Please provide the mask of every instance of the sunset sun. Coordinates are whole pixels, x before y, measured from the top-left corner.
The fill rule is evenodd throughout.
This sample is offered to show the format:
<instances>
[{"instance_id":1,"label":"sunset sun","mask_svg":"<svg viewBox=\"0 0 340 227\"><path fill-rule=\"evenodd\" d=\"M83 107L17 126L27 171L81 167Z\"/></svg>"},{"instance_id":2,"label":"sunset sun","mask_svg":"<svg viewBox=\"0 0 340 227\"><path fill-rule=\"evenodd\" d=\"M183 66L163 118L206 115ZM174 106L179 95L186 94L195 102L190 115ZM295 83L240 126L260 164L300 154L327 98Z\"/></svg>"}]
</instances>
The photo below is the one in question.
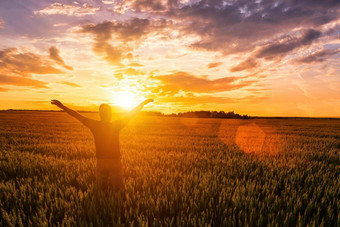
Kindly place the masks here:
<instances>
[{"instance_id":1,"label":"sunset sun","mask_svg":"<svg viewBox=\"0 0 340 227\"><path fill-rule=\"evenodd\" d=\"M119 91L121 92L116 92L113 97L113 103L125 109L130 109L137 105L138 104L138 100L136 100L136 96L133 92L127 91Z\"/></svg>"}]
</instances>

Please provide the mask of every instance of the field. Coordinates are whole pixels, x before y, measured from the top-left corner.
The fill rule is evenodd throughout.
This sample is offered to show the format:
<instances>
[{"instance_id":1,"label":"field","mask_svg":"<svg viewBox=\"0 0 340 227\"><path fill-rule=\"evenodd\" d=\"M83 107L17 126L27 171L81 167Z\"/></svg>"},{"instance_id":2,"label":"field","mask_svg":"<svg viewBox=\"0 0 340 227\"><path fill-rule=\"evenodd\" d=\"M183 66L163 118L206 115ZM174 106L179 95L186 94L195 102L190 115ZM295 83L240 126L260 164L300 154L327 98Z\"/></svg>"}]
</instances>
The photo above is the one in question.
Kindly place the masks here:
<instances>
[{"instance_id":1,"label":"field","mask_svg":"<svg viewBox=\"0 0 340 227\"><path fill-rule=\"evenodd\" d=\"M261 226L265 225L276 226L340 226L340 120L286 119L258 119L244 120L210 119L196 119L161 117L138 117L120 132L121 150L124 169L125 191L118 192L98 190L95 184L95 148L90 131L74 119L61 112L0 112L0 226L88 225L97 226L108 225L121 226ZM96 119L96 114L85 114Z\"/></svg>"}]
</instances>

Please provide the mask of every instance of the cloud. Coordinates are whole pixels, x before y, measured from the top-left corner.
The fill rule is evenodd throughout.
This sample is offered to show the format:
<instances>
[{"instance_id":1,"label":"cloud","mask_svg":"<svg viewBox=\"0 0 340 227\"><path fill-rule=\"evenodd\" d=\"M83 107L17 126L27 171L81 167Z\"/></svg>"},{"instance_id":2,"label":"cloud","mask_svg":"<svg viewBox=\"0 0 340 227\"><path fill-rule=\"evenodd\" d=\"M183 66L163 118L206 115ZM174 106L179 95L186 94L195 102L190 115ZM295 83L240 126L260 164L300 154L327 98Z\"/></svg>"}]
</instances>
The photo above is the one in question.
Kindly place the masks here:
<instances>
[{"instance_id":1,"label":"cloud","mask_svg":"<svg viewBox=\"0 0 340 227\"><path fill-rule=\"evenodd\" d=\"M9 76L0 74L0 84L3 85L7 85L24 86L28 86L36 88L48 88L46 82L41 81L29 78L22 77L18 76Z\"/></svg>"},{"instance_id":2,"label":"cloud","mask_svg":"<svg viewBox=\"0 0 340 227\"><path fill-rule=\"evenodd\" d=\"M168 102L184 103L192 105L196 104L209 103L223 104L226 103L233 103L237 100L231 98L225 97L207 96L208 95L200 96L196 96L192 95L193 96L179 96L173 97L175 96L165 97L161 97L157 98L161 101Z\"/></svg>"},{"instance_id":3,"label":"cloud","mask_svg":"<svg viewBox=\"0 0 340 227\"><path fill-rule=\"evenodd\" d=\"M291 32L298 29L309 29L311 26L316 28L332 21L336 21L339 17L338 9L340 8L339 1L329 1L325 2L319 1L273 1L269 0L255 1L231 1L215 0L213 1L203 0L183 4L179 2L168 7L166 13L162 12L158 14L165 14L170 18L177 21L177 27L184 35L189 34L194 34L198 36L199 40L192 43L190 47L212 51L218 51L227 54L250 52L254 50L261 42L265 42L273 39L278 36Z\"/></svg>"},{"instance_id":4,"label":"cloud","mask_svg":"<svg viewBox=\"0 0 340 227\"><path fill-rule=\"evenodd\" d=\"M106 21L101 23L95 24L90 24L84 25L80 31L82 33L89 33L95 35L95 42L93 47L93 51L100 55L104 55L104 59L111 63L111 64L121 66L121 62L124 58L128 58L128 55L125 56L123 53L128 51L133 48L129 48L128 42L140 42L142 38L153 33L159 32L159 29L166 27L166 20L162 19L153 20L136 18L134 18L124 21ZM112 38L116 41L114 46L109 43Z\"/></svg>"},{"instance_id":5,"label":"cloud","mask_svg":"<svg viewBox=\"0 0 340 227\"><path fill-rule=\"evenodd\" d=\"M168 8L177 4L178 0L130 0L128 1L103 1L104 4L113 4L113 11L116 13L123 14L127 12L127 11L131 11L135 13L149 13L153 14L158 13L163 13L170 9Z\"/></svg>"},{"instance_id":6,"label":"cloud","mask_svg":"<svg viewBox=\"0 0 340 227\"><path fill-rule=\"evenodd\" d=\"M6 88L0 88L0 92L6 92L10 90Z\"/></svg>"},{"instance_id":7,"label":"cloud","mask_svg":"<svg viewBox=\"0 0 340 227\"><path fill-rule=\"evenodd\" d=\"M2 73L7 74L16 74L22 76L27 76L31 74L54 74L63 73L63 71L57 69L52 66L51 62L47 61L43 56L39 55L29 52L24 52L20 51L16 48L9 48L7 49L0 50L0 68L2 69Z\"/></svg>"},{"instance_id":8,"label":"cloud","mask_svg":"<svg viewBox=\"0 0 340 227\"><path fill-rule=\"evenodd\" d=\"M140 67L145 66L137 62L133 62L129 64L129 66L134 67Z\"/></svg>"},{"instance_id":9,"label":"cloud","mask_svg":"<svg viewBox=\"0 0 340 227\"><path fill-rule=\"evenodd\" d=\"M158 0L135 0L131 5L131 6L134 10L138 12L155 11L165 11L167 8L167 4L163 4L167 2L166 1ZM171 2L176 2L171 0L166 3L171 4Z\"/></svg>"},{"instance_id":10,"label":"cloud","mask_svg":"<svg viewBox=\"0 0 340 227\"><path fill-rule=\"evenodd\" d=\"M161 81L163 85L162 89L163 88L165 92L169 91L175 93L181 90L186 91L196 92L203 93L208 93L226 91L237 89L250 85L256 81L237 81L241 78L237 77L226 77L218 79L212 80L205 78L201 78L190 74L185 72L174 72L176 73L166 75L158 76L154 78Z\"/></svg>"},{"instance_id":11,"label":"cloud","mask_svg":"<svg viewBox=\"0 0 340 227\"><path fill-rule=\"evenodd\" d=\"M121 62L124 50L123 49L119 47L115 47L107 43L103 43L95 45L94 50L95 51L99 53L104 51L105 55L104 59L114 65L122 66Z\"/></svg>"},{"instance_id":12,"label":"cloud","mask_svg":"<svg viewBox=\"0 0 340 227\"><path fill-rule=\"evenodd\" d=\"M114 35L119 39L124 41L135 40L142 37L144 35L148 34L151 28L151 21L148 19L133 18L122 22L116 21L106 21L102 23L94 24L90 24L83 26L81 32L95 34L97 41L106 41L110 39Z\"/></svg>"},{"instance_id":13,"label":"cloud","mask_svg":"<svg viewBox=\"0 0 340 227\"><path fill-rule=\"evenodd\" d=\"M249 70L254 68L258 66L258 64L259 64L257 60L251 57L249 58L246 59L246 60L231 68L230 69L231 72L236 72L245 70Z\"/></svg>"},{"instance_id":14,"label":"cloud","mask_svg":"<svg viewBox=\"0 0 340 227\"><path fill-rule=\"evenodd\" d=\"M316 63L326 61L324 60L328 59L326 58L339 53L340 51L340 49L335 50L325 49L323 50L317 51L307 56L296 59L294 59L294 62L301 63Z\"/></svg>"},{"instance_id":15,"label":"cloud","mask_svg":"<svg viewBox=\"0 0 340 227\"><path fill-rule=\"evenodd\" d=\"M297 37L295 36L288 36L275 42L269 44L260 49L256 55L256 57L261 58L269 59L270 60L276 58L280 58L284 56L295 49L299 48L303 46L309 45L316 40L322 36L322 32L313 29L309 29L305 31L304 31L302 35Z\"/></svg>"},{"instance_id":16,"label":"cloud","mask_svg":"<svg viewBox=\"0 0 340 227\"><path fill-rule=\"evenodd\" d=\"M54 46L51 46L48 51L49 53L49 57L58 63L65 68L69 70L73 70L73 67L69 66L65 64L63 59L61 58L59 54L59 50Z\"/></svg>"},{"instance_id":17,"label":"cloud","mask_svg":"<svg viewBox=\"0 0 340 227\"><path fill-rule=\"evenodd\" d=\"M188 47L200 50L216 51L226 54L237 54L256 51L259 46L263 46L254 57L262 58L266 60L279 59L294 50L311 44L326 33L321 32L323 25L340 19L338 12L340 5L337 1L328 1L324 3L316 1L283 1L279 2L267 0L257 1L231 1L227 3L222 0L206 1L208 0L188 1L171 0L167 1L136 0L132 1L119 1L114 3L115 7L124 8L125 21L105 21L101 23L84 25L81 32L95 35L95 42L93 50L98 54L103 55L105 59L115 65L121 65L121 61L125 59L124 52L130 50L128 42L139 42L153 34L161 34L166 37L169 29L178 32L179 37L187 37L193 34L196 38L184 44ZM238 71L244 66L249 69L257 66L252 58L239 67L233 66L232 70ZM218 67L211 63L208 68ZM111 44L109 40L114 40L115 44ZM299 37L296 33L303 33Z\"/></svg>"},{"instance_id":18,"label":"cloud","mask_svg":"<svg viewBox=\"0 0 340 227\"><path fill-rule=\"evenodd\" d=\"M73 87L81 87L81 86L75 83L70 82L66 81L62 81L58 82L58 83L66 85Z\"/></svg>"},{"instance_id":19,"label":"cloud","mask_svg":"<svg viewBox=\"0 0 340 227\"><path fill-rule=\"evenodd\" d=\"M39 55L31 52L20 50L16 48L9 48L0 50L0 67L1 71L0 78L0 85L26 86L37 88L48 88L47 83L43 81L37 80L32 78L32 74L60 74L64 72L54 67L53 63L49 60L48 56ZM50 48L50 56L53 60L58 62L60 64L64 63L60 57L56 48Z\"/></svg>"},{"instance_id":20,"label":"cloud","mask_svg":"<svg viewBox=\"0 0 340 227\"><path fill-rule=\"evenodd\" d=\"M223 64L223 62L214 62L210 63L206 66L209 68L214 68L219 66Z\"/></svg>"},{"instance_id":21,"label":"cloud","mask_svg":"<svg viewBox=\"0 0 340 227\"><path fill-rule=\"evenodd\" d=\"M237 98L233 97L217 96L213 94L209 95L205 95L187 94L189 95L172 96L158 97L158 101L159 100L163 102L173 102L180 103L188 105L194 105L211 103L216 104L222 104L229 103L227 104L236 103L250 103L254 104L254 103L263 101L264 100L268 98L260 95L248 95L243 97L239 97Z\"/></svg>"},{"instance_id":22,"label":"cloud","mask_svg":"<svg viewBox=\"0 0 340 227\"><path fill-rule=\"evenodd\" d=\"M62 58L61 58L59 54L59 50L54 46L51 46L48 51L49 51L49 54L50 58L58 62L59 63L64 64L64 62Z\"/></svg>"},{"instance_id":23,"label":"cloud","mask_svg":"<svg viewBox=\"0 0 340 227\"><path fill-rule=\"evenodd\" d=\"M38 11L42 9L51 4L51 2L45 1L25 0L24 2L20 1L16 1L2 0L0 3L0 14L5 22L5 28L1 29L1 35L7 38L14 39L14 41L25 39L36 38L40 40L40 43L45 43L46 40L44 38L60 38L64 38L69 32L72 27L79 25L79 23L82 23L77 16L65 16L65 14L57 14L53 15L43 14L34 14L34 11ZM65 26L59 27L54 27L53 24L66 24Z\"/></svg>"},{"instance_id":24,"label":"cloud","mask_svg":"<svg viewBox=\"0 0 340 227\"><path fill-rule=\"evenodd\" d=\"M137 70L131 67L127 67L129 68L123 68L116 70L113 76L118 79L120 80L127 76L131 76L134 77L139 75L143 75L146 73L141 70Z\"/></svg>"},{"instance_id":25,"label":"cloud","mask_svg":"<svg viewBox=\"0 0 340 227\"><path fill-rule=\"evenodd\" d=\"M57 14L73 16L77 16L92 15L99 11L100 7L95 8L95 7L88 5L85 3L81 5L75 2L74 1L75 5L64 4L56 2L43 9L34 11L33 13L35 14L48 15L53 15Z\"/></svg>"},{"instance_id":26,"label":"cloud","mask_svg":"<svg viewBox=\"0 0 340 227\"><path fill-rule=\"evenodd\" d=\"M135 70L137 69L131 68L127 68L124 72L125 75L133 75L131 76L135 75L139 75L144 74L140 71Z\"/></svg>"}]
</instances>

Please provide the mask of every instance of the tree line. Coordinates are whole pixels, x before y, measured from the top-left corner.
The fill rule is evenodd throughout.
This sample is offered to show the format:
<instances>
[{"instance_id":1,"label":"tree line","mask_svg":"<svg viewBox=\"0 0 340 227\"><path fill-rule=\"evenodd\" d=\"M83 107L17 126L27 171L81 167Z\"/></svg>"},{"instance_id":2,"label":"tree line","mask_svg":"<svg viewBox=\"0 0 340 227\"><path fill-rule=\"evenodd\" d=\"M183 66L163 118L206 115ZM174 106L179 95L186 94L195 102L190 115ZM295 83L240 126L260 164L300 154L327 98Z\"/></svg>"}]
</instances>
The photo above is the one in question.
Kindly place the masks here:
<instances>
[{"instance_id":1,"label":"tree line","mask_svg":"<svg viewBox=\"0 0 340 227\"><path fill-rule=\"evenodd\" d=\"M227 113L223 111L190 111L188 112L182 112L175 114L171 114L171 116L181 117L196 118L217 118L236 119L248 119L251 118L247 115L242 115L235 113L234 112L234 111L227 112Z\"/></svg>"}]
</instances>

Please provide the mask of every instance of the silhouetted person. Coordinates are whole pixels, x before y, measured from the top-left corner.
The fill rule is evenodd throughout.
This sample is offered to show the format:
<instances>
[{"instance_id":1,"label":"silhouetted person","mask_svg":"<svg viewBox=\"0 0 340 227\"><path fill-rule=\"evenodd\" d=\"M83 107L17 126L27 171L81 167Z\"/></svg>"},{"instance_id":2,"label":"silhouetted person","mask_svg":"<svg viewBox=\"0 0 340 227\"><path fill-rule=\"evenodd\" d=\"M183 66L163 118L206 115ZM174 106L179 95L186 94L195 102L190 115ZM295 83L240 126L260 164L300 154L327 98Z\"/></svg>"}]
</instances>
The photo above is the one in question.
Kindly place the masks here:
<instances>
[{"instance_id":1,"label":"silhouetted person","mask_svg":"<svg viewBox=\"0 0 340 227\"><path fill-rule=\"evenodd\" d=\"M55 105L62 109L67 113L77 119L83 124L90 129L94 137L95 142L97 162L96 169L96 179L100 186L105 186L110 184L117 189L121 189L123 185L121 156L119 142L119 131L124 128L130 119L140 112L143 106L154 100L148 99L143 102L131 111L121 120L117 120L111 121L112 114L111 107L107 104L101 104L99 108L100 121L87 118L77 112L66 107L59 100L52 100L51 104Z\"/></svg>"}]
</instances>

